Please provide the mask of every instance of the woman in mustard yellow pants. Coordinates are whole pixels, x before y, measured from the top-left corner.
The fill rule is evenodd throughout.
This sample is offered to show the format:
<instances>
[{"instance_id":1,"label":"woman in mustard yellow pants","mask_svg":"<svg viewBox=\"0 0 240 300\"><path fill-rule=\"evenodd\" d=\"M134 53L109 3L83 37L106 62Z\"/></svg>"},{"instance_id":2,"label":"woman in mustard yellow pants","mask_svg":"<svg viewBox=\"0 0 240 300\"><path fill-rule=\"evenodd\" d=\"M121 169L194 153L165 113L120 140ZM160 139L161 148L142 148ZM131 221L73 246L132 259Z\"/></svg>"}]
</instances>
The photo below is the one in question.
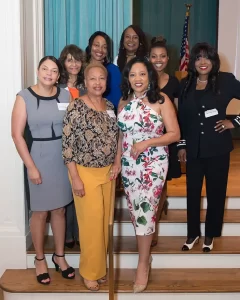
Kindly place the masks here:
<instances>
[{"instance_id":1,"label":"woman in mustard yellow pants","mask_svg":"<svg viewBox=\"0 0 240 300\"><path fill-rule=\"evenodd\" d=\"M108 227L112 179L116 179L120 169L114 162L117 150L117 135L118 131L114 111L114 105L102 97L103 94L106 89L107 75L107 71L103 65L99 63L91 63L86 68L84 72L87 91L85 95L71 103L68 107L64 120L63 135L63 157L69 171L74 198L79 228L79 235L81 247L81 254L79 271L84 281L85 286L90 290L95 291L99 289L99 283L106 282L106 265L108 241Z\"/></svg>"}]
</instances>

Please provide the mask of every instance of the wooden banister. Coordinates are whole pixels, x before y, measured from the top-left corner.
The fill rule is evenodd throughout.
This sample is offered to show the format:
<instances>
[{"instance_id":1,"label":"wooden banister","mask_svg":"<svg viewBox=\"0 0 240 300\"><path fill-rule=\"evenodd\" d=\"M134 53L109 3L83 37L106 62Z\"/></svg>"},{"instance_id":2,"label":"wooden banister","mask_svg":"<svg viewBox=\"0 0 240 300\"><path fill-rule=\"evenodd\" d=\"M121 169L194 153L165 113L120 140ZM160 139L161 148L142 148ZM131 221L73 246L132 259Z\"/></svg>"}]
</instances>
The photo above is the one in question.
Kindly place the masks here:
<instances>
[{"instance_id":1,"label":"wooden banister","mask_svg":"<svg viewBox=\"0 0 240 300\"><path fill-rule=\"evenodd\" d=\"M113 247L113 235L114 215L115 202L116 186L116 181L114 180L112 184L111 195L110 213L109 222L109 243L108 247L109 259L109 300L114 300L114 266Z\"/></svg>"}]
</instances>

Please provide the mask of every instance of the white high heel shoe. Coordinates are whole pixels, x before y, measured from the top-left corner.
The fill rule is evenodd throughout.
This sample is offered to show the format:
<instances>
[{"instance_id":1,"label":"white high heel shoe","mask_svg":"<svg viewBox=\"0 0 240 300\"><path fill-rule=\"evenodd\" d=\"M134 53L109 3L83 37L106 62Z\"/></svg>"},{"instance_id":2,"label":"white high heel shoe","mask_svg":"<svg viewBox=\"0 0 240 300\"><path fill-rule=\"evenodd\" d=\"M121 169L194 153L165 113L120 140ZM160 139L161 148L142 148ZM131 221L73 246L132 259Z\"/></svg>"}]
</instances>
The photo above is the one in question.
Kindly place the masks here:
<instances>
[{"instance_id":1,"label":"white high heel shoe","mask_svg":"<svg viewBox=\"0 0 240 300\"><path fill-rule=\"evenodd\" d=\"M194 244L198 244L199 242L199 238L201 237L197 236L192 243L188 244L187 241L184 245L183 244L182 251L188 251L192 249L194 245Z\"/></svg>"},{"instance_id":2,"label":"white high heel shoe","mask_svg":"<svg viewBox=\"0 0 240 300\"><path fill-rule=\"evenodd\" d=\"M212 241L210 245L207 245L203 243L202 250L202 251L208 253L206 252L210 252L213 248L213 244L214 238L212 238Z\"/></svg>"}]
</instances>

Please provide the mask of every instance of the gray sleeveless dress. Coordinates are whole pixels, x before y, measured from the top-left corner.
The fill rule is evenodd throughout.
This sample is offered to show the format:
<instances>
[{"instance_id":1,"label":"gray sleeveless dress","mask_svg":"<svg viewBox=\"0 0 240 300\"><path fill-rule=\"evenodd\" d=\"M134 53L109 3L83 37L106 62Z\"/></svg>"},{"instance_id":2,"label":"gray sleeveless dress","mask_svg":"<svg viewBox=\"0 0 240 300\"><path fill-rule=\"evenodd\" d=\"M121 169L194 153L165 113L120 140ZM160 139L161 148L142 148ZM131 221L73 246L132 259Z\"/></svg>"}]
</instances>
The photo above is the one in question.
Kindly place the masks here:
<instances>
[{"instance_id":1,"label":"gray sleeveless dress","mask_svg":"<svg viewBox=\"0 0 240 300\"><path fill-rule=\"evenodd\" d=\"M57 88L57 94L51 97L45 97L37 95L31 88L27 88L18 93L25 101L27 113L27 121L32 137L32 143L30 153L34 162L40 173L42 178L42 184L36 185L29 180L30 200L30 207L32 211L48 211L63 207L72 201L72 195L70 183L68 177L68 172L67 168L64 164L62 156L62 123L66 109L64 110L64 104L59 103L69 103L69 92L64 89Z\"/></svg>"}]
</instances>

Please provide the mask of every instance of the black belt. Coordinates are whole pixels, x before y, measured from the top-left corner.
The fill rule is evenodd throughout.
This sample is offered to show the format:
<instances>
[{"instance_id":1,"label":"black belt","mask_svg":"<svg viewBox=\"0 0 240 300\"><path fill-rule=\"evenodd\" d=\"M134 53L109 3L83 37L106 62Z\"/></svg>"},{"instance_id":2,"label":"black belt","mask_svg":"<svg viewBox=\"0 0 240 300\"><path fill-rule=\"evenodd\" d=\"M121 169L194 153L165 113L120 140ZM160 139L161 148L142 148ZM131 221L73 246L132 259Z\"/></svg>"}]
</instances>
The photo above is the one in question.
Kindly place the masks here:
<instances>
[{"instance_id":1,"label":"black belt","mask_svg":"<svg viewBox=\"0 0 240 300\"><path fill-rule=\"evenodd\" d=\"M62 139L62 136L56 136L58 137L44 138L32 138L33 141L51 141L55 140Z\"/></svg>"}]
</instances>

